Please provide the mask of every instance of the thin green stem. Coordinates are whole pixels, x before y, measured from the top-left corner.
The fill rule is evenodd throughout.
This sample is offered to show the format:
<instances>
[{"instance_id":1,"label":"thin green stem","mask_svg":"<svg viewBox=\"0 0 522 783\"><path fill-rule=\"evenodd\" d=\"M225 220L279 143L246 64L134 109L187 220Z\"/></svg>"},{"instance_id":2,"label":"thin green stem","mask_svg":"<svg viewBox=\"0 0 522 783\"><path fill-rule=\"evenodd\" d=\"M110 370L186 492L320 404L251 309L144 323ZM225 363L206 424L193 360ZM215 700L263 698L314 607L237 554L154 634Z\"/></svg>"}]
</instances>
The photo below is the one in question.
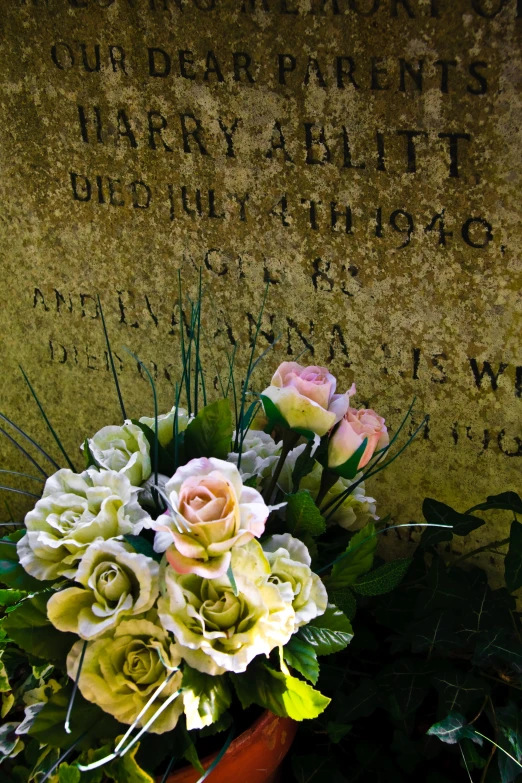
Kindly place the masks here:
<instances>
[{"instance_id":1,"label":"thin green stem","mask_svg":"<svg viewBox=\"0 0 522 783\"><path fill-rule=\"evenodd\" d=\"M154 463L154 481L155 485L158 485L158 472L159 450L158 425L158 410L157 395L154 381L150 372L144 362L131 351L127 348L124 349L135 359L138 364L145 372L149 381L153 395L154 415L154 420L155 424L154 431L154 441L153 445ZM153 487L151 493L157 505L158 505L157 494Z\"/></svg>"},{"instance_id":2,"label":"thin green stem","mask_svg":"<svg viewBox=\"0 0 522 783\"><path fill-rule=\"evenodd\" d=\"M46 479L48 478L48 474L44 471L32 456L4 429L0 426L0 432L22 453L30 463L39 470Z\"/></svg>"},{"instance_id":3,"label":"thin green stem","mask_svg":"<svg viewBox=\"0 0 522 783\"><path fill-rule=\"evenodd\" d=\"M0 485L0 490L9 491L17 494L21 494L26 496L35 498L40 499L41 495L40 495L23 490L6 486L4 485Z\"/></svg>"},{"instance_id":4,"label":"thin green stem","mask_svg":"<svg viewBox=\"0 0 522 783\"><path fill-rule=\"evenodd\" d=\"M19 365L20 369L27 384L45 422L54 439L71 470L76 473L76 468L70 459L61 442L50 422L26 374L23 368Z\"/></svg>"},{"instance_id":5,"label":"thin green stem","mask_svg":"<svg viewBox=\"0 0 522 783\"><path fill-rule=\"evenodd\" d=\"M484 551L488 551L492 548L496 548L510 543L510 537L495 541L494 541L474 549L461 555L454 560L453 559L453 563L460 562Z\"/></svg>"},{"instance_id":6,"label":"thin green stem","mask_svg":"<svg viewBox=\"0 0 522 783\"><path fill-rule=\"evenodd\" d=\"M0 469L0 474L7 474L14 475L30 479L41 483L45 481L45 478L36 477L25 473L3 469Z\"/></svg>"},{"instance_id":7,"label":"thin green stem","mask_svg":"<svg viewBox=\"0 0 522 783\"><path fill-rule=\"evenodd\" d=\"M127 418L126 412L114 362L107 329L100 297L101 296L97 295L97 301L100 313L104 334L109 359L114 382L115 384L122 415L124 422Z\"/></svg>"},{"instance_id":8,"label":"thin green stem","mask_svg":"<svg viewBox=\"0 0 522 783\"><path fill-rule=\"evenodd\" d=\"M77 672L67 710L64 726L65 731L68 735L71 733L70 720L75 699L78 687L78 683L83 665L88 642L84 640L84 642L79 661Z\"/></svg>"},{"instance_id":9,"label":"thin green stem","mask_svg":"<svg viewBox=\"0 0 522 783\"><path fill-rule=\"evenodd\" d=\"M7 423L13 428L37 449L41 455L53 465L57 470L61 468L59 464L32 438L6 416L0 412L0 418ZM38 464L39 471L47 477L48 475Z\"/></svg>"}]
</instances>

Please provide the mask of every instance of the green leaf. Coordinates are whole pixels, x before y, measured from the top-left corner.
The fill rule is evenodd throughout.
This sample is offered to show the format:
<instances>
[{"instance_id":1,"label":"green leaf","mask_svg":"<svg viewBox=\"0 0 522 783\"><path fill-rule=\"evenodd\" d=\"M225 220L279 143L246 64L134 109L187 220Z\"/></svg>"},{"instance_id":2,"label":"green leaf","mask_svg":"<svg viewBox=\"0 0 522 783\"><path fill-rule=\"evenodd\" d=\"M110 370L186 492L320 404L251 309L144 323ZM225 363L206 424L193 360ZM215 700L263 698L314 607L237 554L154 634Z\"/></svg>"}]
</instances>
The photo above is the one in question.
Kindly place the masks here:
<instances>
[{"instance_id":1,"label":"green leaf","mask_svg":"<svg viewBox=\"0 0 522 783\"><path fill-rule=\"evenodd\" d=\"M286 507L286 525L287 529L292 535L300 538L307 533L313 536L318 536L325 532L326 528L326 523L320 512L308 491L304 490L294 494L286 495L287 506Z\"/></svg>"},{"instance_id":2,"label":"green leaf","mask_svg":"<svg viewBox=\"0 0 522 783\"><path fill-rule=\"evenodd\" d=\"M115 759L107 765L104 769L109 778L113 779L117 783L154 783L154 779L139 766L135 757L139 749L139 742L134 747L122 756Z\"/></svg>"},{"instance_id":3,"label":"green leaf","mask_svg":"<svg viewBox=\"0 0 522 783\"><path fill-rule=\"evenodd\" d=\"M310 644L315 650L317 655L328 655L339 651L345 648L350 642L353 637L353 632L349 619L335 606L330 604L323 615L317 617L308 624L300 628L298 632L299 637Z\"/></svg>"},{"instance_id":4,"label":"green leaf","mask_svg":"<svg viewBox=\"0 0 522 783\"><path fill-rule=\"evenodd\" d=\"M232 715L227 710L216 722L204 728L199 731L199 735L201 738L211 736L224 731L232 726L233 720Z\"/></svg>"},{"instance_id":5,"label":"green leaf","mask_svg":"<svg viewBox=\"0 0 522 783\"><path fill-rule=\"evenodd\" d=\"M74 634L60 632L48 621L46 607L51 594L47 592L38 594L29 599L25 600L11 611L4 619L2 623L4 629L13 640L24 650L34 656L52 662L64 662L67 655L77 638Z\"/></svg>"},{"instance_id":6,"label":"green leaf","mask_svg":"<svg viewBox=\"0 0 522 783\"><path fill-rule=\"evenodd\" d=\"M298 636L294 634L288 643L283 647L283 656L286 663L291 667L295 669L307 679L315 685L319 675L319 666L315 647L311 644Z\"/></svg>"},{"instance_id":7,"label":"green leaf","mask_svg":"<svg viewBox=\"0 0 522 783\"><path fill-rule=\"evenodd\" d=\"M397 660L383 667L375 679L383 701L383 705L396 721L403 721L410 715L415 712L422 703L429 691L429 679L425 671L425 666L422 661L407 658Z\"/></svg>"},{"instance_id":8,"label":"green leaf","mask_svg":"<svg viewBox=\"0 0 522 783\"><path fill-rule=\"evenodd\" d=\"M29 591L41 590L50 585L50 582L44 582L36 579L28 574L19 563L16 545L16 542L26 534L26 530L20 530L0 539L0 582L12 588Z\"/></svg>"},{"instance_id":9,"label":"green leaf","mask_svg":"<svg viewBox=\"0 0 522 783\"><path fill-rule=\"evenodd\" d=\"M286 428L290 428L288 423L271 399L263 395L259 395L264 408L265 413L269 421L268 431L272 431L275 426Z\"/></svg>"},{"instance_id":10,"label":"green leaf","mask_svg":"<svg viewBox=\"0 0 522 783\"><path fill-rule=\"evenodd\" d=\"M86 736L80 741L79 748L91 748L94 739L102 737L106 739L113 738L122 733L125 729L122 725L96 705L85 700L79 691L76 692L70 723L71 733L67 734L64 728L65 721L73 685L69 684L52 695L37 715L28 733L41 743L50 745L56 748L65 748L80 738L83 732L87 731Z\"/></svg>"},{"instance_id":11,"label":"green leaf","mask_svg":"<svg viewBox=\"0 0 522 783\"><path fill-rule=\"evenodd\" d=\"M500 510L509 510L522 515L522 501L519 495L513 491L509 491L493 496L488 496L486 502L473 507L468 513L472 511L497 509Z\"/></svg>"},{"instance_id":12,"label":"green leaf","mask_svg":"<svg viewBox=\"0 0 522 783\"><path fill-rule=\"evenodd\" d=\"M361 718L371 716L379 705L379 689L375 682L369 678L363 678L358 686L347 694L343 693L343 697L341 703L341 708L337 712L337 717L342 717L343 722L348 722L353 723Z\"/></svg>"},{"instance_id":13,"label":"green leaf","mask_svg":"<svg viewBox=\"0 0 522 783\"><path fill-rule=\"evenodd\" d=\"M237 694L244 709L248 708L251 704L257 704L281 717L289 717L297 721L314 718L323 712L331 700L301 680L274 670L263 664L258 664L250 667L244 674L232 674L231 678Z\"/></svg>"},{"instance_id":14,"label":"green leaf","mask_svg":"<svg viewBox=\"0 0 522 783\"><path fill-rule=\"evenodd\" d=\"M427 528L424 532L421 541L422 547L432 546L441 542L451 540L453 535L464 536L485 524L484 520L473 516L469 514L462 514L456 511L449 506L436 500L430 498L426 498L423 503L422 510L424 518L429 524L447 527L447 531L440 527Z\"/></svg>"},{"instance_id":15,"label":"green leaf","mask_svg":"<svg viewBox=\"0 0 522 783\"><path fill-rule=\"evenodd\" d=\"M402 580L412 562L412 558L403 558L387 563L368 573L355 582L352 587L354 591L361 595L370 596L381 595L390 592L398 586Z\"/></svg>"},{"instance_id":16,"label":"green leaf","mask_svg":"<svg viewBox=\"0 0 522 783\"><path fill-rule=\"evenodd\" d=\"M332 743L337 744L349 733L352 728L352 724L339 723L332 721L328 721L327 726L327 730L328 736Z\"/></svg>"},{"instance_id":17,"label":"green leaf","mask_svg":"<svg viewBox=\"0 0 522 783\"><path fill-rule=\"evenodd\" d=\"M370 570L372 565L377 544L374 523L369 523L352 537L346 551L334 566L327 583L329 592L345 588L354 584L358 577Z\"/></svg>"},{"instance_id":18,"label":"green leaf","mask_svg":"<svg viewBox=\"0 0 522 783\"><path fill-rule=\"evenodd\" d=\"M501 733L508 743L507 750L519 763L522 762L522 717L519 706L515 702L511 701L507 705L496 710L496 718ZM504 753L499 753L498 761L501 775L502 783L511 783L517 779L521 772L520 767ZM506 741L501 744L506 746Z\"/></svg>"},{"instance_id":19,"label":"green leaf","mask_svg":"<svg viewBox=\"0 0 522 783\"><path fill-rule=\"evenodd\" d=\"M196 748L188 731L187 732L185 716L181 715L175 730L171 735L173 746L172 754L178 758L184 758L202 775L205 771L198 756Z\"/></svg>"},{"instance_id":20,"label":"green leaf","mask_svg":"<svg viewBox=\"0 0 522 783\"><path fill-rule=\"evenodd\" d=\"M184 711L186 716L188 730L204 728L218 720L231 704L231 694L226 679L220 676L212 676L198 671L185 664L182 683Z\"/></svg>"},{"instance_id":21,"label":"green leaf","mask_svg":"<svg viewBox=\"0 0 522 783\"><path fill-rule=\"evenodd\" d=\"M0 606L6 607L10 607L16 605L17 603L28 595L27 591L12 589L0 589Z\"/></svg>"},{"instance_id":22,"label":"green leaf","mask_svg":"<svg viewBox=\"0 0 522 783\"><path fill-rule=\"evenodd\" d=\"M362 442L355 452L352 454L350 458L341 465L330 469L332 470L343 478L351 480L355 477L359 469L359 463L366 448L368 439L364 437Z\"/></svg>"},{"instance_id":23,"label":"green leaf","mask_svg":"<svg viewBox=\"0 0 522 783\"><path fill-rule=\"evenodd\" d=\"M490 691L489 683L482 677L474 676L470 671L450 668L446 665L441 672L433 675L431 681L439 695L438 715L445 715L455 710L466 715L471 709L476 711Z\"/></svg>"},{"instance_id":24,"label":"green leaf","mask_svg":"<svg viewBox=\"0 0 522 783\"><path fill-rule=\"evenodd\" d=\"M232 418L229 401L225 398L205 406L190 423L185 432L185 454L187 460L202 457L213 457L225 460L230 452L233 430Z\"/></svg>"},{"instance_id":25,"label":"green leaf","mask_svg":"<svg viewBox=\"0 0 522 783\"><path fill-rule=\"evenodd\" d=\"M83 447L85 459L85 465L86 469L93 467L100 470L102 466L98 462L93 455L90 448L88 438L86 438L84 442Z\"/></svg>"},{"instance_id":26,"label":"green leaf","mask_svg":"<svg viewBox=\"0 0 522 783\"><path fill-rule=\"evenodd\" d=\"M347 778L341 773L337 765L337 760L330 755L324 753L302 756L291 755L292 769L297 783L346 783Z\"/></svg>"},{"instance_id":27,"label":"green leaf","mask_svg":"<svg viewBox=\"0 0 522 783\"><path fill-rule=\"evenodd\" d=\"M159 563L163 558L163 554L155 552L152 543L143 537L139 535L125 534L123 537L133 548L137 553L142 554L154 560Z\"/></svg>"},{"instance_id":28,"label":"green leaf","mask_svg":"<svg viewBox=\"0 0 522 783\"><path fill-rule=\"evenodd\" d=\"M313 470L316 461L317 451L313 458L310 456L313 445L313 441L309 440L304 449L298 457L295 463L292 473L292 485L294 493L298 491L301 480Z\"/></svg>"},{"instance_id":29,"label":"green leaf","mask_svg":"<svg viewBox=\"0 0 522 783\"><path fill-rule=\"evenodd\" d=\"M80 783L81 774L79 769L74 765L70 765L63 761L58 768L58 779L59 783Z\"/></svg>"},{"instance_id":30,"label":"green leaf","mask_svg":"<svg viewBox=\"0 0 522 783\"><path fill-rule=\"evenodd\" d=\"M170 476L174 473L176 467L174 459L167 449L162 446L159 440L157 444L158 456L158 472ZM149 444L153 475L155 470L154 457L156 446L155 444L156 438L154 430L144 423L132 418L131 422L141 429L145 435Z\"/></svg>"},{"instance_id":31,"label":"green leaf","mask_svg":"<svg viewBox=\"0 0 522 783\"><path fill-rule=\"evenodd\" d=\"M509 549L504 561L505 577L506 584L510 593L522 587L522 524L514 520L511 525Z\"/></svg>"},{"instance_id":32,"label":"green leaf","mask_svg":"<svg viewBox=\"0 0 522 783\"><path fill-rule=\"evenodd\" d=\"M481 756L475 744L465 737L461 742L461 748L466 761L467 765L470 770L477 769L483 769L487 763L485 758Z\"/></svg>"},{"instance_id":33,"label":"green leaf","mask_svg":"<svg viewBox=\"0 0 522 783\"><path fill-rule=\"evenodd\" d=\"M412 651L416 653L426 651L430 656L435 652L445 655L459 647L459 641L456 635L456 626L455 613L450 610L435 611L429 615L409 624L406 629L406 638L411 641Z\"/></svg>"},{"instance_id":34,"label":"green leaf","mask_svg":"<svg viewBox=\"0 0 522 783\"><path fill-rule=\"evenodd\" d=\"M475 733L473 727L469 726L465 718L459 713L450 713L444 720L443 720L431 726L427 734L436 737L442 741L449 744L454 744L466 738L479 745L483 744L482 738Z\"/></svg>"},{"instance_id":35,"label":"green leaf","mask_svg":"<svg viewBox=\"0 0 522 783\"><path fill-rule=\"evenodd\" d=\"M357 604L356 599L351 589L349 588L342 590L330 591L330 596L332 601L348 618L351 622L353 620L356 614Z\"/></svg>"}]
</instances>

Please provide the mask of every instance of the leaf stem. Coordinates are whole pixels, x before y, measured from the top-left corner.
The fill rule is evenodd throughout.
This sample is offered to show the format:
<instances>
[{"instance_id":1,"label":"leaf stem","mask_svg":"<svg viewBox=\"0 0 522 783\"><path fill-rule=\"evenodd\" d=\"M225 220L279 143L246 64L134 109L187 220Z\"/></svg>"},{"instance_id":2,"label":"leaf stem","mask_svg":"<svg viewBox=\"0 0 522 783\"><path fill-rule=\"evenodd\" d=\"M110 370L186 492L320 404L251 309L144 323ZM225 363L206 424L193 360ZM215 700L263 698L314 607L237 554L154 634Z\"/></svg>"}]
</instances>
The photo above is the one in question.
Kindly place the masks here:
<instances>
[{"instance_id":1,"label":"leaf stem","mask_svg":"<svg viewBox=\"0 0 522 783\"><path fill-rule=\"evenodd\" d=\"M487 551L491 548L496 548L510 543L510 537L503 539L491 542L468 552L456 558L452 563L460 562L482 552Z\"/></svg>"}]
</instances>

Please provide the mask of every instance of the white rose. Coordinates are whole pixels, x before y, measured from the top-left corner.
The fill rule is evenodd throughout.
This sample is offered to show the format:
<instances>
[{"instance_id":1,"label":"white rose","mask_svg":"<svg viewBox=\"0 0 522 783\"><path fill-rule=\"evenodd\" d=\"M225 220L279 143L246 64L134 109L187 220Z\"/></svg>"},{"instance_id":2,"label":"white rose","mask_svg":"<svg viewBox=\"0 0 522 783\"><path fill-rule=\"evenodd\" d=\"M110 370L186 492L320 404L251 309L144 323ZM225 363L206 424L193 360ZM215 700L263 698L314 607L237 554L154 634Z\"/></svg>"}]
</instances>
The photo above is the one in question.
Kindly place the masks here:
<instances>
[{"instance_id":1,"label":"white rose","mask_svg":"<svg viewBox=\"0 0 522 783\"><path fill-rule=\"evenodd\" d=\"M132 485L139 486L151 475L151 461L149 451L149 443L143 431L128 419L123 425L117 426L112 425L104 427L88 440L89 448L97 464L104 469L116 471L128 476Z\"/></svg>"},{"instance_id":2,"label":"white rose","mask_svg":"<svg viewBox=\"0 0 522 783\"><path fill-rule=\"evenodd\" d=\"M99 636L118 623L125 615L136 615L152 609L159 592L159 564L150 558L132 551L130 546L118 540L106 541L96 541L89 546L81 559L75 579L83 587L72 587L53 593L47 605L48 620L60 631L74 633L87 641Z\"/></svg>"},{"instance_id":3,"label":"white rose","mask_svg":"<svg viewBox=\"0 0 522 783\"><path fill-rule=\"evenodd\" d=\"M276 443L270 435L261 431L255 431L251 429L247 433L242 444L242 454L240 468L240 472L243 480L246 481L254 476L258 478L257 483L259 485L263 479L271 475L281 452L282 443ZM238 453L232 452L228 456L228 460L237 466L239 457Z\"/></svg>"},{"instance_id":4,"label":"white rose","mask_svg":"<svg viewBox=\"0 0 522 783\"><path fill-rule=\"evenodd\" d=\"M263 549L270 565L271 572L270 581L286 590L286 585L291 584L293 598L292 603L296 617L296 628L306 624L316 617L321 615L326 611L328 600L327 591L319 576L312 572L310 567L311 558L307 548L304 543L289 534L284 534L273 536L263 543Z\"/></svg>"},{"instance_id":5,"label":"white rose","mask_svg":"<svg viewBox=\"0 0 522 783\"><path fill-rule=\"evenodd\" d=\"M91 468L78 475L67 469L60 469L46 481L42 497L25 517L27 532L16 545L20 562L27 572L38 579L49 580L62 576L73 578L76 573L79 561L90 543L98 539L106 540L126 534L138 534L144 526L149 526L150 518L137 502L138 490L132 486L128 477L112 470L100 471Z\"/></svg>"}]
</instances>

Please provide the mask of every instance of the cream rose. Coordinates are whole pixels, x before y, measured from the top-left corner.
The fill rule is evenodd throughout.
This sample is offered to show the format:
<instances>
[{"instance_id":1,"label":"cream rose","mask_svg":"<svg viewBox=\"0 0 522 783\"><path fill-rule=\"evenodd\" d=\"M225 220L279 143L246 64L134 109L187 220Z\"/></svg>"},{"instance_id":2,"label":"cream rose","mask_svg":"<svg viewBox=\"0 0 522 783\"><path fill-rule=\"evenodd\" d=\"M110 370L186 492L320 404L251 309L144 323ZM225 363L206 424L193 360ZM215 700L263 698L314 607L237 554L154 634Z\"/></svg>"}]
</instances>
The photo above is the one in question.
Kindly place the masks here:
<instances>
[{"instance_id":1,"label":"cream rose","mask_svg":"<svg viewBox=\"0 0 522 783\"><path fill-rule=\"evenodd\" d=\"M335 394L336 380L325 367L312 366L304 367L294 362L283 362L276 371L268 388L263 391L261 396L270 399L291 428L310 431L320 436L325 435L344 415L349 405L349 397L355 393L355 387L344 394Z\"/></svg>"},{"instance_id":2,"label":"cream rose","mask_svg":"<svg viewBox=\"0 0 522 783\"><path fill-rule=\"evenodd\" d=\"M165 576L166 595L158 600L158 611L162 625L175 635L181 655L191 667L212 675L222 674L226 671L243 672L256 655L268 655L273 648L286 644L295 630L295 614L292 603L293 594L291 590L286 594L269 581L270 567L258 542L252 541L245 546L234 549L232 553L232 568L238 592L236 596L228 576L206 579L194 574L181 575L168 568Z\"/></svg>"},{"instance_id":3,"label":"cream rose","mask_svg":"<svg viewBox=\"0 0 522 783\"><path fill-rule=\"evenodd\" d=\"M25 517L27 532L16 545L20 562L27 572L38 579L49 580L62 576L74 578L80 560L89 544L98 539L106 540L126 534L137 534L151 521L149 515L138 504L138 490L132 486L128 477L114 471L89 469L78 475L67 469L61 469L46 481L42 497Z\"/></svg>"},{"instance_id":4,"label":"cream rose","mask_svg":"<svg viewBox=\"0 0 522 783\"><path fill-rule=\"evenodd\" d=\"M362 445L366 438L366 446L356 465L353 466L353 475L370 461L375 451L383 448L389 444L389 438L384 419L372 410L349 408L331 437L328 444L328 467L335 468L341 466L349 460Z\"/></svg>"},{"instance_id":5,"label":"cream rose","mask_svg":"<svg viewBox=\"0 0 522 783\"><path fill-rule=\"evenodd\" d=\"M117 471L127 476L133 486L140 486L151 474L151 462L148 441L143 431L128 419L122 426L111 425L104 427L88 440L89 449L97 464L103 469Z\"/></svg>"},{"instance_id":6,"label":"cream rose","mask_svg":"<svg viewBox=\"0 0 522 783\"><path fill-rule=\"evenodd\" d=\"M253 538L261 536L270 510L257 490L243 485L239 471L235 465L215 458L202 458L192 460L184 466L180 467L166 485L165 491L170 507L166 513L159 516L151 526L157 531L154 544L155 551L160 552L166 551L168 561L177 572L184 574L193 573L203 577L219 577L226 573L231 559L231 549L245 544Z\"/></svg>"},{"instance_id":7,"label":"cream rose","mask_svg":"<svg viewBox=\"0 0 522 783\"><path fill-rule=\"evenodd\" d=\"M270 565L271 574L268 581L284 588L289 584L292 591L292 603L295 613L296 628L306 624L316 617L321 615L325 612L328 602L328 597L326 589L319 576L311 571L311 558L307 548L304 543L289 534L279 534L273 536L263 543L263 550Z\"/></svg>"},{"instance_id":8,"label":"cream rose","mask_svg":"<svg viewBox=\"0 0 522 783\"><path fill-rule=\"evenodd\" d=\"M242 445L242 453L240 469L242 479L245 481L255 476L257 479L258 486L264 478L270 477L277 462L281 451L282 443L276 443L270 435L264 432L250 429L244 438ZM228 456L228 460L237 466L239 455L232 451Z\"/></svg>"},{"instance_id":9,"label":"cream rose","mask_svg":"<svg viewBox=\"0 0 522 783\"><path fill-rule=\"evenodd\" d=\"M78 682L78 687L84 698L96 704L123 724L132 724L155 691L167 680L173 669L179 666L181 660L174 644L160 624L154 609L141 619L124 620L110 633L88 644ZM172 730L176 725L183 708L182 700L180 696L171 702L151 725L149 732L160 734ZM176 672L140 720L139 726L144 726L160 707L181 688L182 672ZM67 673L75 681L84 642L80 641L73 646L67 658Z\"/></svg>"},{"instance_id":10,"label":"cream rose","mask_svg":"<svg viewBox=\"0 0 522 783\"><path fill-rule=\"evenodd\" d=\"M168 446L173 439L174 435L174 422L176 414L176 405L168 413L158 415L158 441L164 447ZM186 410L182 408L178 408L178 425L177 423L178 432L184 431L187 427L190 419ZM147 425L151 430L155 430L155 417L141 417L139 421Z\"/></svg>"},{"instance_id":11,"label":"cream rose","mask_svg":"<svg viewBox=\"0 0 522 783\"><path fill-rule=\"evenodd\" d=\"M89 546L81 559L75 579L83 587L70 587L53 594L47 605L48 618L59 631L76 633L83 639L88 640L99 636L115 625L126 615L135 615L151 610L159 592L159 565L152 559L136 552L128 545L116 540L108 541L96 541Z\"/></svg>"}]
</instances>

